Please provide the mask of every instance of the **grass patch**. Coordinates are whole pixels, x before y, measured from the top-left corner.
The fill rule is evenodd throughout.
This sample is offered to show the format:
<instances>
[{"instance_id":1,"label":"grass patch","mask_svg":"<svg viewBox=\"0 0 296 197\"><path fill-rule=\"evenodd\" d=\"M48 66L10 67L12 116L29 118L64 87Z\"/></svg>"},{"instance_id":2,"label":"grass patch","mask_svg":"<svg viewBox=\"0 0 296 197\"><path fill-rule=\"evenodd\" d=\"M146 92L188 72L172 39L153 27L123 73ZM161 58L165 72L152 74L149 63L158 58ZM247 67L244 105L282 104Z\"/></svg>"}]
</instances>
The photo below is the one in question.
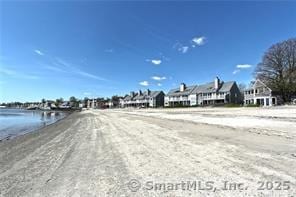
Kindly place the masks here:
<instances>
[{"instance_id":1,"label":"grass patch","mask_svg":"<svg viewBox=\"0 0 296 197\"><path fill-rule=\"evenodd\" d=\"M247 107L259 107L259 104L249 104L247 105L245 106Z\"/></svg>"},{"instance_id":2,"label":"grass patch","mask_svg":"<svg viewBox=\"0 0 296 197\"><path fill-rule=\"evenodd\" d=\"M230 104L225 104L224 107L233 108L238 107L242 107L242 105L238 104L228 103Z\"/></svg>"},{"instance_id":3,"label":"grass patch","mask_svg":"<svg viewBox=\"0 0 296 197\"><path fill-rule=\"evenodd\" d=\"M199 105L194 105L190 106L184 105L180 103L181 104L176 104L173 106L165 106L165 108L188 108L195 107L199 107Z\"/></svg>"}]
</instances>

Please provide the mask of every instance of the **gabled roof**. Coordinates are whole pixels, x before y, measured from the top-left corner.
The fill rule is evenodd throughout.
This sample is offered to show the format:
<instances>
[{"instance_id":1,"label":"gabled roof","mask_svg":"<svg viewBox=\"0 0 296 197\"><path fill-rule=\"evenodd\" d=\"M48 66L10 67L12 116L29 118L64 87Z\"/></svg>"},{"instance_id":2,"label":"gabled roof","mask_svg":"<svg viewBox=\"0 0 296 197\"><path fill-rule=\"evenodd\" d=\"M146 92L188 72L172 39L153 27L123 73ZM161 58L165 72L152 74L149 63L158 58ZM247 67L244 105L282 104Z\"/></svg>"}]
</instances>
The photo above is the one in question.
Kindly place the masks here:
<instances>
[{"instance_id":1,"label":"gabled roof","mask_svg":"<svg viewBox=\"0 0 296 197\"><path fill-rule=\"evenodd\" d=\"M219 90L221 92L225 92L230 91L233 86L235 83L235 81L229 81L227 82L223 82L223 83Z\"/></svg>"},{"instance_id":2,"label":"gabled roof","mask_svg":"<svg viewBox=\"0 0 296 197\"><path fill-rule=\"evenodd\" d=\"M156 97L161 93L164 93L161 91L151 91L150 94L150 98L153 97L151 98Z\"/></svg>"},{"instance_id":3,"label":"gabled roof","mask_svg":"<svg viewBox=\"0 0 296 197\"><path fill-rule=\"evenodd\" d=\"M248 88L244 91L246 91L253 90L251 89L256 89L256 87L262 87L263 86L267 88L271 91L273 90L260 80L258 79L256 79L252 85Z\"/></svg>"},{"instance_id":4,"label":"gabled roof","mask_svg":"<svg viewBox=\"0 0 296 197\"><path fill-rule=\"evenodd\" d=\"M190 86L186 87L184 91L181 92L179 88L173 89L168 92L167 96L187 96L191 94L193 90L198 86L195 85Z\"/></svg>"},{"instance_id":5,"label":"gabled roof","mask_svg":"<svg viewBox=\"0 0 296 197\"><path fill-rule=\"evenodd\" d=\"M133 100L131 99L134 98L130 96L130 95L128 95L122 99L125 101Z\"/></svg>"},{"instance_id":6,"label":"gabled roof","mask_svg":"<svg viewBox=\"0 0 296 197\"><path fill-rule=\"evenodd\" d=\"M218 92L216 91L221 92L225 92L230 91L235 82L233 81L223 82L223 80L220 84L220 86L218 90L216 90L214 86L214 82L211 82L206 84L198 85L196 89L193 92L193 94L205 93Z\"/></svg>"},{"instance_id":7,"label":"gabled roof","mask_svg":"<svg viewBox=\"0 0 296 197\"><path fill-rule=\"evenodd\" d=\"M214 82L210 82L205 84L199 85L193 85L186 88L185 91L181 92L180 91L178 88L170 90L167 96L183 96L193 94L208 93L215 92L217 91L214 86ZM221 82L221 84L218 90L218 92L225 92L230 91L233 86L236 83L233 81L230 81L226 82Z\"/></svg>"},{"instance_id":8,"label":"gabled roof","mask_svg":"<svg viewBox=\"0 0 296 197\"><path fill-rule=\"evenodd\" d=\"M129 95L128 95L123 99L124 101L137 100L141 100L145 99L154 98L158 96L162 91L150 91L149 95L148 96L148 92L147 91L143 92L141 95L138 93L136 93L134 97L132 97Z\"/></svg>"}]
</instances>

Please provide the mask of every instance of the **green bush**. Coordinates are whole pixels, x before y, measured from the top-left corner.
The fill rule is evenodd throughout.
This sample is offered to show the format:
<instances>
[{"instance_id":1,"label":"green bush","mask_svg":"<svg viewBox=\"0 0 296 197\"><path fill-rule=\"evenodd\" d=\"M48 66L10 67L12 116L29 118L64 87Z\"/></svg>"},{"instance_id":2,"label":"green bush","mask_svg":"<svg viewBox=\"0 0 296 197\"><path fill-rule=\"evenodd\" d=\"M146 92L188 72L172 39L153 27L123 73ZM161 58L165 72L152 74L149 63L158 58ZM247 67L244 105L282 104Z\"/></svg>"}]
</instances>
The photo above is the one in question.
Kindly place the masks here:
<instances>
[{"instance_id":1,"label":"green bush","mask_svg":"<svg viewBox=\"0 0 296 197\"><path fill-rule=\"evenodd\" d=\"M195 107L199 107L199 105L187 106L180 103L177 103L179 104L175 104L174 106L167 106L164 108L186 108Z\"/></svg>"},{"instance_id":2,"label":"green bush","mask_svg":"<svg viewBox=\"0 0 296 197\"><path fill-rule=\"evenodd\" d=\"M225 104L224 107L241 107L241 105L239 104L228 103L230 104Z\"/></svg>"},{"instance_id":3,"label":"green bush","mask_svg":"<svg viewBox=\"0 0 296 197\"><path fill-rule=\"evenodd\" d=\"M249 104L247 105L245 106L247 107L259 107L259 104Z\"/></svg>"}]
</instances>

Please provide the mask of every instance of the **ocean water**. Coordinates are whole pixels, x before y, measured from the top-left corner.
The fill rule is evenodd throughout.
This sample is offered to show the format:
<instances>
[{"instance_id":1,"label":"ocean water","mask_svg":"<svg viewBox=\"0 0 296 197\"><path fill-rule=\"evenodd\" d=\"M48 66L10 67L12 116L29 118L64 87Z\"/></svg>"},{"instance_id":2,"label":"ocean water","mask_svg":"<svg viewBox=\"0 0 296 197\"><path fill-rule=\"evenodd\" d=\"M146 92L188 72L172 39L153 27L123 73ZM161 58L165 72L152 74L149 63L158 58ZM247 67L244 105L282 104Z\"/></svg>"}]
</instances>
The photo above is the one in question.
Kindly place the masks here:
<instances>
[{"instance_id":1,"label":"ocean water","mask_svg":"<svg viewBox=\"0 0 296 197\"><path fill-rule=\"evenodd\" d=\"M27 133L43 127L47 125L51 124L62 118L66 117L66 113L62 112L51 112L19 109L0 109L0 140L13 138L13 137Z\"/></svg>"}]
</instances>

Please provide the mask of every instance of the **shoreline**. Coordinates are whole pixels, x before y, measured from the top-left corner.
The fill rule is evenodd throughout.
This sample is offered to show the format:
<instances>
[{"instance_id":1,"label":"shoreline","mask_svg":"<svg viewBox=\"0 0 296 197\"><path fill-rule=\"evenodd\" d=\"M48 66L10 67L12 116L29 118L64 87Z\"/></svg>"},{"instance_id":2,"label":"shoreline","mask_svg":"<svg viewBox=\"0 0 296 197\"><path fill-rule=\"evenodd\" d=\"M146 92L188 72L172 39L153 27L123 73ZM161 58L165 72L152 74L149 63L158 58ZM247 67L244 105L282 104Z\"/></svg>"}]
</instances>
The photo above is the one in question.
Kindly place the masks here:
<instances>
[{"instance_id":1,"label":"shoreline","mask_svg":"<svg viewBox=\"0 0 296 197\"><path fill-rule=\"evenodd\" d=\"M52 122L41 124L38 126L32 127L24 132L21 132L17 134L7 134L9 135L2 138L0 138L0 144L6 141L10 141L20 137L34 133L41 132L41 130L42 130L50 126L58 123L70 116L72 114L77 112L73 111L71 112L61 111L51 111L33 110L26 110L28 111L34 111L51 112L60 112L64 113L64 115L63 117L56 120ZM13 109L15 108L11 108L9 109ZM25 110L27 109L23 109Z\"/></svg>"}]
</instances>

